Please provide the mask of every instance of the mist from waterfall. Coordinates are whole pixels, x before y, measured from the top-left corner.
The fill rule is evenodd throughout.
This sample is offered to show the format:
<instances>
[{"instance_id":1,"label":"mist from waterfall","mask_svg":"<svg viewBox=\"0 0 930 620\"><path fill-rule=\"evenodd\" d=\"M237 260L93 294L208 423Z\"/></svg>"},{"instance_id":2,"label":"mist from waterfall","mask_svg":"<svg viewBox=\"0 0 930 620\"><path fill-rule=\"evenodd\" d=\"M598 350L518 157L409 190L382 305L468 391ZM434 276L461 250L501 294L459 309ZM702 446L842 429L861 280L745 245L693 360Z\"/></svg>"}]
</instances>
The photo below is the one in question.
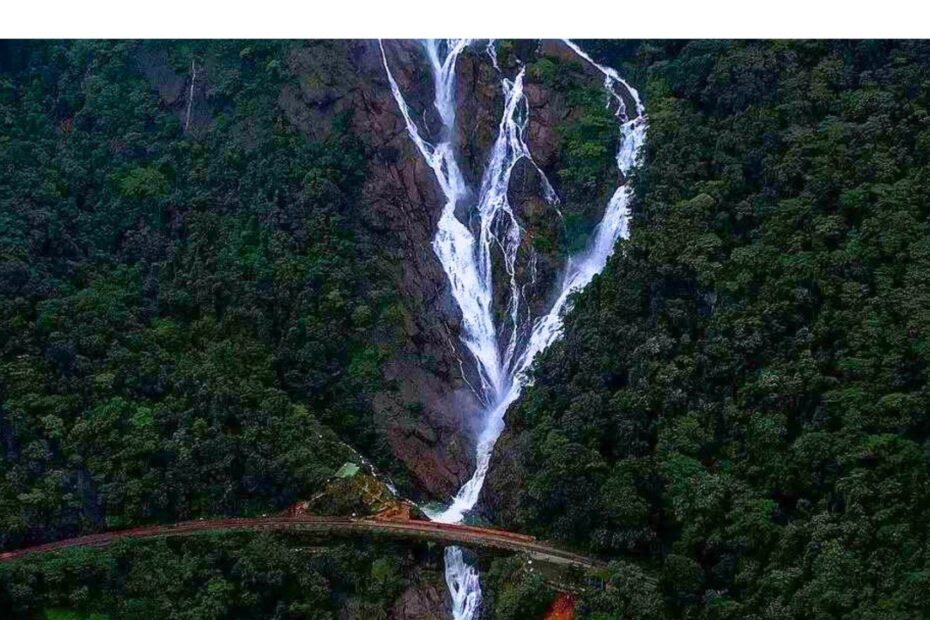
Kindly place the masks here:
<instances>
[{"instance_id":1,"label":"mist from waterfall","mask_svg":"<svg viewBox=\"0 0 930 620\"><path fill-rule=\"evenodd\" d=\"M624 180L612 195L584 251L569 257L549 311L533 320L527 334L520 321L526 302L516 268L524 232L507 199L511 176L517 163L524 159L535 167L525 136L530 110L523 91L525 68L520 65L514 78L508 78L499 67L493 40L483 48L499 76L504 103L498 128L477 192L471 192L457 162L453 145L456 119L455 72L458 58L474 42L465 39L422 42L432 72L435 91L433 104L442 125L433 141L423 138L390 68L382 43L382 58L394 98L404 118L408 134L435 175L445 200L432 246L449 281L452 294L462 314L461 341L472 356L481 384L477 394L485 409L476 447L476 469L445 510L428 515L436 522L459 523L478 501L495 443L503 430L506 410L519 397L535 357L562 334L562 317L569 306L571 295L586 286L604 267L618 239L628 235L629 205L633 192L624 181L635 165L646 134L645 112L638 94L614 69L597 64L573 42L565 40L567 46L603 75L609 106L614 107L621 135L615 160ZM460 547L448 547L445 552L446 580L452 596L454 620L471 620L476 614L482 598L477 570L466 561ZM507 277L506 325L498 325L494 316L493 252L501 252L501 264ZM544 197L553 205L559 201L544 173L537 167ZM458 218L456 212L467 214L471 227ZM630 115L626 101L632 101L636 110Z\"/></svg>"}]
</instances>

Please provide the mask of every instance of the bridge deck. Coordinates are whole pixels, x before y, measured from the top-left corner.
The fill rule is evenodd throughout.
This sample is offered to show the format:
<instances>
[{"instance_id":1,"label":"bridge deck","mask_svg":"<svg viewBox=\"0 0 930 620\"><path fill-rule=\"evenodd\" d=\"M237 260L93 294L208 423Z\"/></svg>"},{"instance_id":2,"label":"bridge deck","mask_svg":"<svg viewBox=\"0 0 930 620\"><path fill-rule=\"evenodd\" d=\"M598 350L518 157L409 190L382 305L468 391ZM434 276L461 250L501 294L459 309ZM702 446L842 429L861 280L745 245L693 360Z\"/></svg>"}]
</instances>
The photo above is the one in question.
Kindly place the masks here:
<instances>
[{"instance_id":1,"label":"bridge deck","mask_svg":"<svg viewBox=\"0 0 930 620\"><path fill-rule=\"evenodd\" d=\"M122 539L141 539L188 535L200 533L245 530L252 531L270 530L279 531L298 531L337 536L356 535L381 535L527 554L534 559L555 564L588 568L599 565L597 561L538 541L533 537L504 530L452 524L444 524L425 521L397 521L363 518L296 516L257 517L191 521L94 534L1 553L0 562L11 561L25 556L52 552L73 547L102 547Z\"/></svg>"}]
</instances>

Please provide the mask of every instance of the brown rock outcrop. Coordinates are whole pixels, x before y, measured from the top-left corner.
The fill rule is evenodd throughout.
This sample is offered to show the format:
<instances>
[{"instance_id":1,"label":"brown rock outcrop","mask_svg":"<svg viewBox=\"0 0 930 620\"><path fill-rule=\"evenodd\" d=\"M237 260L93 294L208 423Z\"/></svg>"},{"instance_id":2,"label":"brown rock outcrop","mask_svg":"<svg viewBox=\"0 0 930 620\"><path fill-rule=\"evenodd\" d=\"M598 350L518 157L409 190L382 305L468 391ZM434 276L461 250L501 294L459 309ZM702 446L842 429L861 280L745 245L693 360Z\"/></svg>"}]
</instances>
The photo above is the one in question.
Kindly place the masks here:
<instances>
[{"instance_id":1,"label":"brown rock outcrop","mask_svg":"<svg viewBox=\"0 0 930 620\"><path fill-rule=\"evenodd\" d=\"M428 575L421 573L398 599L389 611L389 619L394 620L438 620L449 618L451 614L451 601L444 585L435 573Z\"/></svg>"}]
</instances>

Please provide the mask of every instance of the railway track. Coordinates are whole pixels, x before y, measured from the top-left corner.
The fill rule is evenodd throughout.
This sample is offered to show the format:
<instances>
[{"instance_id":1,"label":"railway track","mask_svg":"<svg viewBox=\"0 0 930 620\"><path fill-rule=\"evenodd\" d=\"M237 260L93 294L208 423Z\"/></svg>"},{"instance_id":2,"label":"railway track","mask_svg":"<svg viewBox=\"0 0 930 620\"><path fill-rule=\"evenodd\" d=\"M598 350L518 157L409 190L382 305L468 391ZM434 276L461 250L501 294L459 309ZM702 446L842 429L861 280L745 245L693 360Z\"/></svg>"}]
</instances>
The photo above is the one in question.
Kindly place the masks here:
<instances>
[{"instance_id":1,"label":"railway track","mask_svg":"<svg viewBox=\"0 0 930 620\"><path fill-rule=\"evenodd\" d=\"M120 540L134 540L195 535L201 533L237 531L298 531L339 538L363 536L381 536L410 539L525 554L536 560L557 565L590 568L600 565L596 560L561 549L537 540L533 537L504 530L456 524L445 524L426 521L363 518L301 516L273 516L275 517L198 520L98 533L0 553L0 562L8 562L27 557L78 547L104 547Z\"/></svg>"}]
</instances>

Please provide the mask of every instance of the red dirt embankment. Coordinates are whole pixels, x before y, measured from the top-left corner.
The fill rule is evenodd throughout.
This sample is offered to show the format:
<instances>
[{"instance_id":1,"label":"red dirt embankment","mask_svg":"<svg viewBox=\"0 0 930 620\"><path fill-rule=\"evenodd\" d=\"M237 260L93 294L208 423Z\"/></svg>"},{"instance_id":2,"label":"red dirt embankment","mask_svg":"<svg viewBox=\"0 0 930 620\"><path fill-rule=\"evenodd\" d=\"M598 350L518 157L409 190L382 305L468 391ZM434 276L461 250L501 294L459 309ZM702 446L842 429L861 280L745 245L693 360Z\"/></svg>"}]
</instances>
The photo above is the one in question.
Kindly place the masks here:
<instances>
[{"instance_id":1,"label":"red dirt embankment","mask_svg":"<svg viewBox=\"0 0 930 620\"><path fill-rule=\"evenodd\" d=\"M559 593L557 597L544 616L544 620L573 620L575 608L574 603L574 599L570 593Z\"/></svg>"}]
</instances>

